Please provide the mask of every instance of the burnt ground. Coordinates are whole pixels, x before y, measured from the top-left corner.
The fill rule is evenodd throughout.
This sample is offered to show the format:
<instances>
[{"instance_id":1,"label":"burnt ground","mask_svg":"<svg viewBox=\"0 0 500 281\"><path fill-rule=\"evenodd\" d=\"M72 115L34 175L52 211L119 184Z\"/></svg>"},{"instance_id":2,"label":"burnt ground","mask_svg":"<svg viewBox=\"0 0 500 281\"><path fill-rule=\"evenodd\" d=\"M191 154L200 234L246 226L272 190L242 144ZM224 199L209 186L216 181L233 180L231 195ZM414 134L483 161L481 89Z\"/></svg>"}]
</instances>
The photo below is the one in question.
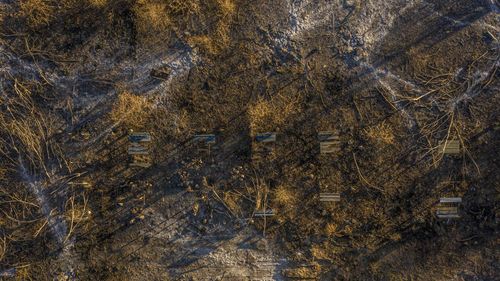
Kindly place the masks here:
<instances>
[{"instance_id":1,"label":"burnt ground","mask_svg":"<svg viewBox=\"0 0 500 281\"><path fill-rule=\"evenodd\" d=\"M0 273L15 272L13 279L28 280L496 280L498 273L498 211L499 101L498 3L493 0L423 1L213 1L206 2L201 10L164 9L174 22L163 25L153 13L142 15L148 4L137 7L131 1L109 1L103 6L87 4L57 11L69 22L63 24L53 17L46 23L23 22L18 1L0 1L3 18L0 51L1 128L0 215L1 236ZM130 168L127 135L132 131L151 132L151 168ZM275 151L260 162L252 161L252 139L258 132L277 131ZM462 197L459 220L438 220L434 212L440 197ZM339 135L341 151L333 155L320 155L317 132L331 129ZM191 137L198 133L215 133L218 141L209 155L197 153ZM444 155L438 144L454 138L462 147L460 155ZM319 192L340 192L341 202L319 203ZM264 204L277 213L265 220L254 215Z\"/></svg>"}]
</instances>

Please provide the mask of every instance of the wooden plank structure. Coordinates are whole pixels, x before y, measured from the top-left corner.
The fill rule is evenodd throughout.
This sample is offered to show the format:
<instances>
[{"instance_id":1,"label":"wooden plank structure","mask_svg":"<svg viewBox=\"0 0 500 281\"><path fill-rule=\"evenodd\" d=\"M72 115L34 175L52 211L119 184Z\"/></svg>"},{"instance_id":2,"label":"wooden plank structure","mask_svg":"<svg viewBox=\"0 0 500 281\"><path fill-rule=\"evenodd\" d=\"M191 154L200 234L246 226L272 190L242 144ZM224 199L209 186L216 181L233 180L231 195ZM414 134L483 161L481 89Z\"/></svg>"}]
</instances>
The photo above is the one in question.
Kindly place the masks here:
<instances>
[{"instance_id":1,"label":"wooden plank structure","mask_svg":"<svg viewBox=\"0 0 500 281\"><path fill-rule=\"evenodd\" d=\"M270 209L265 209L267 210L256 211L254 215L254 216L259 217L268 217L273 216L275 215L274 210Z\"/></svg>"},{"instance_id":2,"label":"wooden plank structure","mask_svg":"<svg viewBox=\"0 0 500 281\"><path fill-rule=\"evenodd\" d=\"M143 146L136 143L132 143L128 148L128 154L131 155L148 155L149 153L149 149Z\"/></svg>"},{"instance_id":3,"label":"wooden plank structure","mask_svg":"<svg viewBox=\"0 0 500 281\"><path fill-rule=\"evenodd\" d=\"M441 151L445 154L448 154L453 155L460 154L461 151L460 142L459 140L450 140L446 141L439 146L439 151Z\"/></svg>"},{"instance_id":4,"label":"wooden plank structure","mask_svg":"<svg viewBox=\"0 0 500 281\"><path fill-rule=\"evenodd\" d=\"M194 143L198 152L205 153L210 156L212 146L216 144L216 138L215 134L196 134L198 135L194 135L193 140Z\"/></svg>"},{"instance_id":5,"label":"wooden plank structure","mask_svg":"<svg viewBox=\"0 0 500 281\"><path fill-rule=\"evenodd\" d=\"M138 133L133 133L129 135L129 141L132 143L147 142L151 142L151 136L149 133L145 132L136 132Z\"/></svg>"},{"instance_id":6,"label":"wooden plank structure","mask_svg":"<svg viewBox=\"0 0 500 281\"><path fill-rule=\"evenodd\" d=\"M146 168L151 166L150 150L147 144L151 142L152 139L150 134L146 132L139 132L130 134L128 138L130 143L127 152L132 157L132 161L129 164L129 166L134 167L141 167Z\"/></svg>"},{"instance_id":7,"label":"wooden plank structure","mask_svg":"<svg viewBox=\"0 0 500 281\"><path fill-rule=\"evenodd\" d=\"M320 201L323 202L339 202L340 200L340 193L320 193Z\"/></svg>"},{"instance_id":8,"label":"wooden plank structure","mask_svg":"<svg viewBox=\"0 0 500 281\"><path fill-rule=\"evenodd\" d=\"M458 197L448 197L446 198L441 198L437 207L436 212L437 217L441 219L460 218L460 216L458 210L458 205L462 202L462 198Z\"/></svg>"},{"instance_id":9,"label":"wooden plank structure","mask_svg":"<svg viewBox=\"0 0 500 281\"><path fill-rule=\"evenodd\" d=\"M320 154L324 155L325 154L330 154L339 152L341 149L340 137L332 131L321 131L318 133L318 137L320 144Z\"/></svg>"},{"instance_id":10,"label":"wooden plank structure","mask_svg":"<svg viewBox=\"0 0 500 281\"><path fill-rule=\"evenodd\" d=\"M274 153L275 149L275 144L277 136L277 132L268 132L264 133L260 133L255 136L252 145L252 161L259 161L270 156Z\"/></svg>"}]
</instances>

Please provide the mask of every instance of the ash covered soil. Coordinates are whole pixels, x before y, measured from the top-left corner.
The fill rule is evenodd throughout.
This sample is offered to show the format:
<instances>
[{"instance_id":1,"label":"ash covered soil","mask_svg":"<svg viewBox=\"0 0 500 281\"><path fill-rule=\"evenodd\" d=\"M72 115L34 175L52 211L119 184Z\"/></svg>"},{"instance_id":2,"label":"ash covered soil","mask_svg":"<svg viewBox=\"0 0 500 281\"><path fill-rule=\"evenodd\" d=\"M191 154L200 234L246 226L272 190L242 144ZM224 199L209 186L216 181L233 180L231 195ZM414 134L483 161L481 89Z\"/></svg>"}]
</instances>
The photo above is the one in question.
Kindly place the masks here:
<instances>
[{"instance_id":1,"label":"ash covered soil","mask_svg":"<svg viewBox=\"0 0 500 281\"><path fill-rule=\"evenodd\" d=\"M7 280L496 280L500 274L498 249L499 133L499 8L497 0L338 0L208 1L122 0L0 1L0 275ZM149 168L130 167L128 135L133 132L151 133ZM438 219L435 214L440 197L462 197L458 219ZM262 132L278 132L272 152L259 158L253 137ZM319 131L333 131L339 138L339 152L320 154ZM217 137L209 153L199 151L192 140L194 134L213 134ZM340 202L320 202L319 193L340 193ZM454 155L445 154L444 143L459 142L460 152ZM275 211L273 217L257 217L255 212L268 208Z\"/></svg>"}]
</instances>

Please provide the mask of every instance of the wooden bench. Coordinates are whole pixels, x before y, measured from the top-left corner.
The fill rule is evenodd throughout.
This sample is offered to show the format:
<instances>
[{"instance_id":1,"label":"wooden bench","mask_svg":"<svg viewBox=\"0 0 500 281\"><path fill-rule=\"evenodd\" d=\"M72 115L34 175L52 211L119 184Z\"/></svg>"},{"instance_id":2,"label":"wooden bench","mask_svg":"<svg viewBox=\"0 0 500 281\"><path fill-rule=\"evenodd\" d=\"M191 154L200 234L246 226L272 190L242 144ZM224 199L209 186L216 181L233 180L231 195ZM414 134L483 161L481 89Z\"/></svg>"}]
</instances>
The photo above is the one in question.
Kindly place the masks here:
<instances>
[{"instance_id":1,"label":"wooden bench","mask_svg":"<svg viewBox=\"0 0 500 281\"><path fill-rule=\"evenodd\" d=\"M274 210L270 209L266 209L268 210L260 211L256 211L254 215L254 216L259 217L268 217L273 216L275 215Z\"/></svg>"},{"instance_id":2,"label":"wooden bench","mask_svg":"<svg viewBox=\"0 0 500 281\"><path fill-rule=\"evenodd\" d=\"M198 134L193 137L193 141L196 147L198 152L206 153L210 155L212 145L216 144L216 138L215 134Z\"/></svg>"},{"instance_id":3,"label":"wooden bench","mask_svg":"<svg viewBox=\"0 0 500 281\"><path fill-rule=\"evenodd\" d=\"M131 133L128 138L131 143L147 142L151 142L151 136L149 133L145 132L138 132L136 133Z\"/></svg>"},{"instance_id":4,"label":"wooden bench","mask_svg":"<svg viewBox=\"0 0 500 281\"><path fill-rule=\"evenodd\" d=\"M131 155L148 155L149 153L149 149L141 145L136 144L138 143L132 143L128 148L128 154Z\"/></svg>"},{"instance_id":5,"label":"wooden bench","mask_svg":"<svg viewBox=\"0 0 500 281\"><path fill-rule=\"evenodd\" d=\"M130 163L129 161L129 166L134 167L141 167L146 168L151 166L151 160L149 157L150 153L150 149L147 145L152 139L150 134L146 132L136 132L138 133L133 133L128 136L128 139L130 143L128 147L127 153L133 157Z\"/></svg>"},{"instance_id":6,"label":"wooden bench","mask_svg":"<svg viewBox=\"0 0 500 281\"><path fill-rule=\"evenodd\" d=\"M443 197L445 198L440 198L440 203L460 203L462 202L462 198L460 197Z\"/></svg>"},{"instance_id":7,"label":"wooden bench","mask_svg":"<svg viewBox=\"0 0 500 281\"><path fill-rule=\"evenodd\" d=\"M277 132L268 132L262 133L256 135L252 143L252 161L259 161L263 159L272 155L275 149L275 144L277 136Z\"/></svg>"},{"instance_id":8,"label":"wooden bench","mask_svg":"<svg viewBox=\"0 0 500 281\"><path fill-rule=\"evenodd\" d=\"M340 193L320 193L320 202L339 202L340 200Z\"/></svg>"},{"instance_id":9,"label":"wooden bench","mask_svg":"<svg viewBox=\"0 0 500 281\"><path fill-rule=\"evenodd\" d=\"M322 131L318 133L318 137L320 144L320 154L330 154L339 152L341 150L341 146L340 137L337 135L332 131Z\"/></svg>"},{"instance_id":10,"label":"wooden bench","mask_svg":"<svg viewBox=\"0 0 500 281\"><path fill-rule=\"evenodd\" d=\"M440 198L440 200L436 210L436 216L441 219L460 218L458 206L462 201L462 198L458 197L446 197L444 198Z\"/></svg>"}]
</instances>

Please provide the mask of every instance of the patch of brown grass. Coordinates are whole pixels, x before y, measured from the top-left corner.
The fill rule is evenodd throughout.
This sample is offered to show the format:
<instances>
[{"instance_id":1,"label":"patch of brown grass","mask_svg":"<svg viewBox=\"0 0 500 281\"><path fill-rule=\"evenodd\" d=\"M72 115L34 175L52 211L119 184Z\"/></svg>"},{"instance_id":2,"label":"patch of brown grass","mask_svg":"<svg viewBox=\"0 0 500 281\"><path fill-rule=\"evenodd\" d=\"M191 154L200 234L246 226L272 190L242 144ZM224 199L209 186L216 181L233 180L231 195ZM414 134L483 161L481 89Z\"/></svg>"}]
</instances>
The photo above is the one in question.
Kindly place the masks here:
<instances>
[{"instance_id":1,"label":"patch of brown grass","mask_svg":"<svg viewBox=\"0 0 500 281\"><path fill-rule=\"evenodd\" d=\"M300 109L301 100L299 95L292 95L288 96L282 95L278 95L271 100L260 97L256 103L250 106L248 112L250 119L250 125L251 131L256 133L259 132L279 130L294 113L299 113Z\"/></svg>"},{"instance_id":2,"label":"patch of brown grass","mask_svg":"<svg viewBox=\"0 0 500 281\"><path fill-rule=\"evenodd\" d=\"M218 16L224 18L232 16L235 12L236 6L234 2L234 0L216 0L215 2L218 12Z\"/></svg>"},{"instance_id":3,"label":"patch of brown grass","mask_svg":"<svg viewBox=\"0 0 500 281\"><path fill-rule=\"evenodd\" d=\"M154 109L151 101L144 97L135 95L127 92L125 92L119 95L118 99L113 106L110 116L111 120L116 123L120 122L126 127L130 129L145 129L150 122L152 117L152 113Z\"/></svg>"},{"instance_id":4,"label":"patch of brown grass","mask_svg":"<svg viewBox=\"0 0 500 281\"><path fill-rule=\"evenodd\" d=\"M328 252L329 248L327 244L325 243L321 244L316 244L311 247L311 252L312 256L316 259L323 260L329 259L329 255Z\"/></svg>"},{"instance_id":5,"label":"patch of brown grass","mask_svg":"<svg viewBox=\"0 0 500 281\"><path fill-rule=\"evenodd\" d=\"M395 136L394 135L393 130L387 123L383 122L375 126L369 127L366 129L364 131L367 137L372 141L376 143L390 144L394 144L395 140Z\"/></svg>"},{"instance_id":6,"label":"patch of brown grass","mask_svg":"<svg viewBox=\"0 0 500 281\"><path fill-rule=\"evenodd\" d=\"M161 0L139 0L132 6L135 16L135 22L137 29L138 38L146 45L161 41L162 41L173 32L180 34L185 31L185 24L191 21L194 15L199 15L202 10L200 5L200 1L171 0L167 1Z\"/></svg>"},{"instance_id":7,"label":"patch of brown grass","mask_svg":"<svg viewBox=\"0 0 500 281\"><path fill-rule=\"evenodd\" d=\"M40 0L24 0L19 2L19 10L17 16L25 20L27 24L30 28L35 29L43 27L48 25L55 16L55 8L50 1Z\"/></svg>"},{"instance_id":8,"label":"patch of brown grass","mask_svg":"<svg viewBox=\"0 0 500 281\"><path fill-rule=\"evenodd\" d=\"M304 280L313 279L317 278L319 274L321 271L321 266L317 263L313 263L309 266L305 267L300 267L292 269L287 269L283 271L283 272L286 277L295 279L300 280Z\"/></svg>"},{"instance_id":9,"label":"patch of brown grass","mask_svg":"<svg viewBox=\"0 0 500 281\"><path fill-rule=\"evenodd\" d=\"M233 0L216 0L213 2L208 2L207 5L215 8L215 14L218 19L212 32L208 32L207 34L201 34L188 37L187 40L190 45L194 47L199 47L203 51L211 55L216 55L229 46L231 41L230 36L230 28L232 23L236 8L235 4Z\"/></svg>"},{"instance_id":10,"label":"patch of brown grass","mask_svg":"<svg viewBox=\"0 0 500 281\"><path fill-rule=\"evenodd\" d=\"M329 237L335 236L337 233L337 225L333 223L327 223L324 230L325 235Z\"/></svg>"},{"instance_id":11,"label":"patch of brown grass","mask_svg":"<svg viewBox=\"0 0 500 281\"><path fill-rule=\"evenodd\" d=\"M292 206L296 204L298 199L298 197L295 191L288 187L284 185L279 185L274 192L274 202L281 206Z\"/></svg>"},{"instance_id":12,"label":"patch of brown grass","mask_svg":"<svg viewBox=\"0 0 500 281\"><path fill-rule=\"evenodd\" d=\"M136 16L136 21L137 31L140 37L148 37L148 35L153 35L156 33L164 31L173 26L172 18L167 11L168 9L168 4L164 1L159 2L147 1L139 1L133 8L134 12Z\"/></svg>"}]
</instances>

